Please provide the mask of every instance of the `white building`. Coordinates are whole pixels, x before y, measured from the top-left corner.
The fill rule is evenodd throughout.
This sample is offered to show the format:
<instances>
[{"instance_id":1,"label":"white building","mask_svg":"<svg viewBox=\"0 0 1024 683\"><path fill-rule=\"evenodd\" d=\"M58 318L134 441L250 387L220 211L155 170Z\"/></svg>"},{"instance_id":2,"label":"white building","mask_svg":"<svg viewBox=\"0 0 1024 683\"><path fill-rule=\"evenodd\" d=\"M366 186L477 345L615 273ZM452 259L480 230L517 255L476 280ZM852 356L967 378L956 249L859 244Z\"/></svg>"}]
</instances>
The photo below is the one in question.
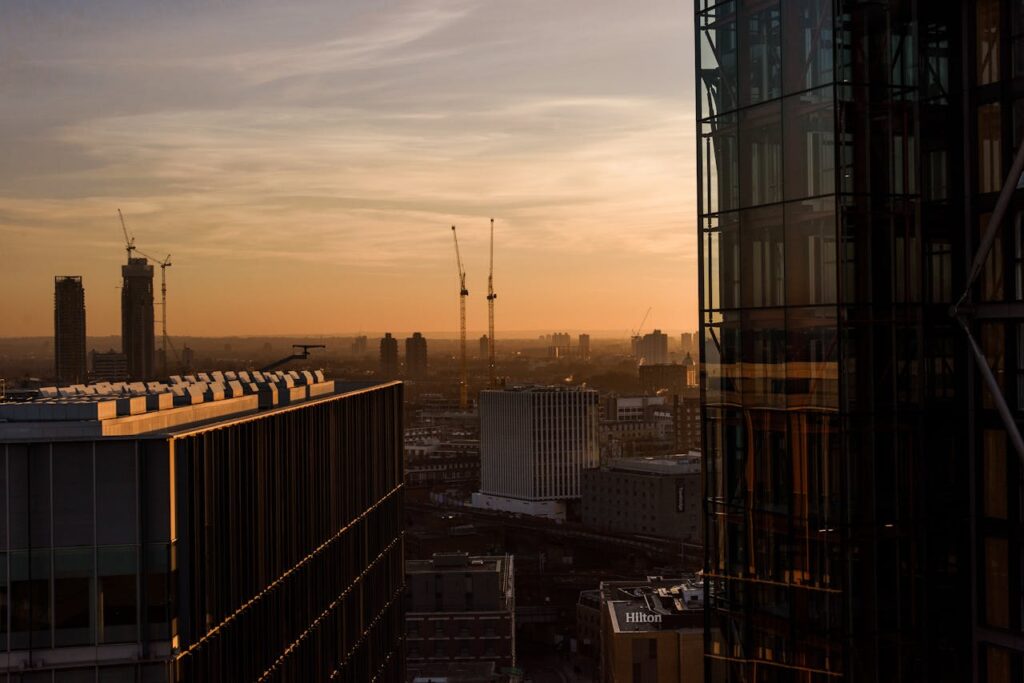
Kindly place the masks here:
<instances>
[{"instance_id":1,"label":"white building","mask_svg":"<svg viewBox=\"0 0 1024 683\"><path fill-rule=\"evenodd\" d=\"M473 506L560 519L565 518L565 501L579 498L581 494L581 473L583 469L597 466L599 462L598 437L598 394L594 390L554 387L523 387L480 392L481 491L473 496Z\"/></svg>"}]
</instances>

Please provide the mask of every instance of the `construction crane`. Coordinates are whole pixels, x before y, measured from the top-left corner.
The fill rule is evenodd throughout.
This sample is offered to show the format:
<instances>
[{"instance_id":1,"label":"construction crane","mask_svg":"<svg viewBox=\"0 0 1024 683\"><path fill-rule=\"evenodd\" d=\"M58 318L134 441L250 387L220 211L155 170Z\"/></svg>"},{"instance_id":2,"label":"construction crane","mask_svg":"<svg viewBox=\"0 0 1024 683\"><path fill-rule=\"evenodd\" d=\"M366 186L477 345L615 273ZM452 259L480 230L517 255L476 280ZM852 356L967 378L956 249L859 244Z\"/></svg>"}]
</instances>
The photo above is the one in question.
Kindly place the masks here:
<instances>
[{"instance_id":1,"label":"construction crane","mask_svg":"<svg viewBox=\"0 0 1024 683\"><path fill-rule=\"evenodd\" d=\"M125 240L126 249L129 263L135 250L135 241L134 236L131 236L128 231L126 225L123 215L120 209L118 208L118 213Z\"/></svg>"},{"instance_id":2,"label":"construction crane","mask_svg":"<svg viewBox=\"0 0 1024 683\"><path fill-rule=\"evenodd\" d=\"M490 263L488 279L488 291L487 295L488 307L488 353L489 383L491 388L495 388L497 384L495 354L495 300L498 295L494 292L493 283L494 225L493 217L490 221Z\"/></svg>"},{"instance_id":3,"label":"construction crane","mask_svg":"<svg viewBox=\"0 0 1024 683\"><path fill-rule=\"evenodd\" d=\"M309 358L310 354L310 349L323 349L327 347L322 344L292 344L293 353L260 369L261 372L268 372L286 364L294 360L305 360ZM293 351L298 348L300 351Z\"/></svg>"},{"instance_id":4,"label":"construction crane","mask_svg":"<svg viewBox=\"0 0 1024 683\"><path fill-rule=\"evenodd\" d=\"M461 258L457 237L456 226L451 226L456 254L459 279L460 325L460 367L459 390L459 404L461 410L466 410L468 406L468 388L467 351L466 340L467 336L466 325L466 298L469 294L466 284L466 275Z\"/></svg>"},{"instance_id":5,"label":"construction crane","mask_svg":"<svg viewBox=\"0 0 1024 683\"><path fill-rule=\"evenodd\" d=\"M166 268L172 266L170 253L161 261L150 256L136 249L139 254L152 261L160 267L161 273L161 313L163 360L163 372L166 376L168 370L167 365L167 353L170 345L167 330L167 295ZM174 349L175 357L177 361L177 351Z\"/></svg>"},{"instance_id":6,"label":"construction crane","mask_svg":"<svg viewBox=\"0 0 1024 683\"><path fill-rule=\"evenodd\" d=\"M643 317L639 326L632 332L631 339L631 350L634 357L639 355L639 348L642 329L653 307L649 307Z\"/></svg>"}]
</instances>

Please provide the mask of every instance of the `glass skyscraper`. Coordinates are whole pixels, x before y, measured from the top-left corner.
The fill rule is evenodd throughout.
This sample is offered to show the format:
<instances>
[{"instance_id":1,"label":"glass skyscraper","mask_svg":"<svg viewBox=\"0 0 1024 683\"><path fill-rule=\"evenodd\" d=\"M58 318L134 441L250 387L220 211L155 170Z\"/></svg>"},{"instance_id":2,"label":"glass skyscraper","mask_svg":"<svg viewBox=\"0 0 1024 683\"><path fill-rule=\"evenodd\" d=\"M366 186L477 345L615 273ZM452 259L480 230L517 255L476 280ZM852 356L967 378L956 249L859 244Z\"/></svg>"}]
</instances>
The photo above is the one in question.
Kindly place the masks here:
<instances>
[{"instance_id":1,"label":"glass skyscraper","mask_svg":"<svg viewBox=\"0 0 1024 683\"><path fill-rule=\"evenodd\" d=\"M703 428L705 461L707 677L709 681L987 681L1022 681L1022 477L1011 434L996 408L1005 401L1011 421L1024 417L1024 195L1011 180L1009 208L977 280L968 276L1024 131L1024 2L1014 1L697 0L696 7ZM1001 387L998 397L984 388L987 375ZM985 364L971 356L971 338L977 340Z\"/></svg>"}]
</instances>

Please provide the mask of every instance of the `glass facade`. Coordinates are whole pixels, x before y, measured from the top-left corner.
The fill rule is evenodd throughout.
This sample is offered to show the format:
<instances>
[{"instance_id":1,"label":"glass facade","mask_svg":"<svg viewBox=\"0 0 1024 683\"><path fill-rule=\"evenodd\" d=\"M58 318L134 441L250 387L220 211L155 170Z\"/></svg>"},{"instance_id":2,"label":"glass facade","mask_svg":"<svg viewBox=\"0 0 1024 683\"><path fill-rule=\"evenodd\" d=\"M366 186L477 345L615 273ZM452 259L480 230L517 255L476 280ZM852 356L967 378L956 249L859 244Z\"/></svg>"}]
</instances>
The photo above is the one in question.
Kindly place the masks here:
<instances>
[{"instance_id":1,"label":"glass facade","mask_svg":"<svg viewBox=\"0 0 1024 683\"><path fill-rule=\"evenodd\" d=\"M401 386L395 384L217 423L196 431L132 438L0 444L0 683L158 682L338 680L352 682L402 680L403 621L400 600L404 585L402 530Z\"/></svg>"},{"instance_id":2,"label":"glass facade","mask_svg":"<svg viewBox=\"0 0 1024 683\"><path fill-rule=\"evenodd\" d=\"M709 681L1021 681L1024 477L992 399L982 387L962 332L950 312L1024 132L1024 74L1019 68L1024 4L1015 0L944 2L824 0L696 2L702 382L704 421L707 608L706 669ZM1024 193L1016 191L1001 233L969 298L976 314L971 326L1009 403L1024 417L1024 359L1020 224Z\"/></svg>"}]
</instances>

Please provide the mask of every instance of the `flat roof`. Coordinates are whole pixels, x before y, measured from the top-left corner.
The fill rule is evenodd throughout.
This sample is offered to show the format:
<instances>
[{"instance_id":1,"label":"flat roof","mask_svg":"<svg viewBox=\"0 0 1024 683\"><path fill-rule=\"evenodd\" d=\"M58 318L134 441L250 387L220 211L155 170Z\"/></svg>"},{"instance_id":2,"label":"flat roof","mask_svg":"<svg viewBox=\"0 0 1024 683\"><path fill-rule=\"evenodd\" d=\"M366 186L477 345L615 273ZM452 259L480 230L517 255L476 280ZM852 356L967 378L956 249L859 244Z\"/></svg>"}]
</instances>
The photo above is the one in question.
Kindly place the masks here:
<instances>
[{"instance_id":1,"label":"flat roof","mask_svg":"<svg viewBox=\"0 0 1024 683\"><path fill-rule=\"evenodd\" d=\"M679 628L702 627L697 620L702 620L703 604L703 586L695 582L685 582L669 586L645 585L613 589L607 607L614 632L640 632L674 630Z\"/></svg>"},{"instance_id":2,"label":"flat roof","mask_svg":"<svg viewBox=\"0 0 1024 683\"><path fill-rule=\"evenodd\" d=\"M343 382L328 380L320 370L260 372L231 371L172 377L166 382L103 382L87 385L42 388L34 399L15 403L0 403L0 442L114 438L178 433L206 425L216 425L250 416L278 411L397 382Z\"/></svg>"},{"instance_id":3,"label":"flat roof","mask_svg":"<svg viewBox=\"0 0 1024 683\"><path fill-rule=\"evenodd\" d=\"M608 470L635 473L668 475L677 474L699 474L701 470L701 454L697 452L665 456L657 456L611 459L604 468Z\"/></svg>"},{"instance_id":4,"label":"flat roof","mask_svg":"<svg viewBox=\"0 0 1024 683\"><path fill-rule=\"evenodd\" d=\"M406 574L425 573L431 574L449 572L465 573L472 572L506 572L509 556L505 555L497 556L472 556L462 553L439 553L429 560L406 560Z\"/></svg>"}]
</instances>

